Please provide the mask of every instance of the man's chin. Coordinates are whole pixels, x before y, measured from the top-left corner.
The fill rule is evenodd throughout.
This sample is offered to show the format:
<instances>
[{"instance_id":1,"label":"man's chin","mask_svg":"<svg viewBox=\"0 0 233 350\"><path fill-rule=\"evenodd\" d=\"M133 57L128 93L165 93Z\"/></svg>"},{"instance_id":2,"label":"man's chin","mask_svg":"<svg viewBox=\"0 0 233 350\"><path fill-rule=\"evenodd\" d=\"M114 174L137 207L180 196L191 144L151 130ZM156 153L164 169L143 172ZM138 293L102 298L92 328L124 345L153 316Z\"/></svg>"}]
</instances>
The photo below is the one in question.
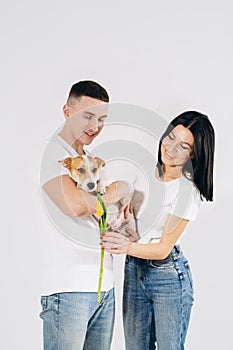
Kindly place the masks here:
<instances>
[{"instance_id":1,"label":"man's chin","mask_svg":"<svg viewBox=\"0 0 233 350\"><path fill-rule=\"evenodd\" d=\"M82 139L84 145L88 145L92 143L92 142L96 137L97 135L93 137L89 137L87 136L83 137L83 141Z\"/></svg>"}]
</instances>

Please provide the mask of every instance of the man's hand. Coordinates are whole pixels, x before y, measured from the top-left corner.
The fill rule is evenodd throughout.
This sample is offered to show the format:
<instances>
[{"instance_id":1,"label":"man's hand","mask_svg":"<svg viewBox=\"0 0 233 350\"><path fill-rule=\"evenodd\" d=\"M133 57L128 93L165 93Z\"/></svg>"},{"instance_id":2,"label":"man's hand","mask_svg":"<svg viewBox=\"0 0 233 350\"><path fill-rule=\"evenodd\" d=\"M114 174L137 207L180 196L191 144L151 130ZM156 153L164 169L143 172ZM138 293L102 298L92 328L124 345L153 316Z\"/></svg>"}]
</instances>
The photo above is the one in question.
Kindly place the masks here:
<instances>
[{"instance_id":1,"label":"man's hand","mask_svg":"<svg viewBox=\"0 0 233 350\"><path fill-rule=\"evenodd\" d=\"M123 212L124 214L124 218L126 221L127 217L128 219L129 213L133 213L133 207L130 195L128 198L127 196L125 197L124 198L120 200L120 206L119 211L117 217L118 220L119 218L120 217Z\"/></svg>"}]
</instances>

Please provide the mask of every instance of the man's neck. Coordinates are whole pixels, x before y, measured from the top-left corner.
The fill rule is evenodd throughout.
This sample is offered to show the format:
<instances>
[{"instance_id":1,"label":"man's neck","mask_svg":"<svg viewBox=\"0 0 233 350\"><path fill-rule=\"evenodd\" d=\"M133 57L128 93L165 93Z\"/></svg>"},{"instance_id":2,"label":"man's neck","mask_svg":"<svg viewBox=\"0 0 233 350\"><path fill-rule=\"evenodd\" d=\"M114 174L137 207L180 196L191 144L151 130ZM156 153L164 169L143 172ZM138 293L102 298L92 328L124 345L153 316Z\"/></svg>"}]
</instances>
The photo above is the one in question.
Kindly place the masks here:
<instances>
[{"instance_id":1,"label":"man's neck","mask_svg":"<svg viewBox=\"0 0 233 350\"><path fill-rule=\"evenodd\" d=\"M66 129L65 131L64 127L58 135L68 143L79 155L84 155L85 153L84 148L83 150L84 145L77 140L75 141L70 133L66 132Z\"/></svg>"}]
</instances>

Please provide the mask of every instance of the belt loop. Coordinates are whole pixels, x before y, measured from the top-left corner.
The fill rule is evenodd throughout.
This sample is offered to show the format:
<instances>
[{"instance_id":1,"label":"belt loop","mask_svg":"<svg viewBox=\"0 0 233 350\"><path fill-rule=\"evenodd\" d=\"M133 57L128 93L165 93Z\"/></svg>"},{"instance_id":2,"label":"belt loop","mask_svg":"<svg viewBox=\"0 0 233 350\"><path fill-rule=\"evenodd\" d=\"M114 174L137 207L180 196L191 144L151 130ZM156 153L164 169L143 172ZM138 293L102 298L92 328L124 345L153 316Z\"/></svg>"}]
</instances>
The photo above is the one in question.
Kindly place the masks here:
<instances>
[{"instance_id":1,"label":"belt loop","mask_svg":"<svg viewBox=\"0 0 233 350\"><path fill-rule=\"evenodd\" d=\"M180 251L178 246L174 246L174 248L172 250L172 255L173 261L175 261L179 258L178 257Z\"/></svg>"}]
</instances>

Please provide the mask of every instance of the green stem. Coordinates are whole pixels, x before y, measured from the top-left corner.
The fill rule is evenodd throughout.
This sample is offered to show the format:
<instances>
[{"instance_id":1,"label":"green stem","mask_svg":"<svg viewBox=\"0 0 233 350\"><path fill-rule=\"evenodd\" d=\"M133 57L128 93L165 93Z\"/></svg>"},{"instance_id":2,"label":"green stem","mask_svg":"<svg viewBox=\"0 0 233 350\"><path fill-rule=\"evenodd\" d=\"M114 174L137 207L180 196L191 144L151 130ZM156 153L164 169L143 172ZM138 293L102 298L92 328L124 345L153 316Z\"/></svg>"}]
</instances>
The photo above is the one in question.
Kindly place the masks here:
<instances>
[{"instance_id":1,"label":"green stem","mask_svg":"<svg viewBox=\"0 0 233 350\"><path fill-rule=\"evenodd\" d=\"M103 210L103 214L100 218L99 223L100 239L101 238L103 233L106 232L107 224L106 226L107 211L104 203L100 195L98 193L97 195L97 199L101 205L101 206ZM101 248L100 255L100 267L99 271L98 290L98 295L97 299L99 303L101 299L101 289L103 276L104 262L104 250L105 249Z\"/></svg>"},{"instance_id":2,"label":"green stem","mask_svg":"<svg viewBox=\"0 0 233 350\"><path fill-rule=\"evenodd\" d=\"M99 273L98 290L98 297L97 299L99 303L101 299L101 288L102 284L103 272L104 254L104 250L105 249L101 248L100 255L100 266Z\"/></svg>"}]
</instances>

